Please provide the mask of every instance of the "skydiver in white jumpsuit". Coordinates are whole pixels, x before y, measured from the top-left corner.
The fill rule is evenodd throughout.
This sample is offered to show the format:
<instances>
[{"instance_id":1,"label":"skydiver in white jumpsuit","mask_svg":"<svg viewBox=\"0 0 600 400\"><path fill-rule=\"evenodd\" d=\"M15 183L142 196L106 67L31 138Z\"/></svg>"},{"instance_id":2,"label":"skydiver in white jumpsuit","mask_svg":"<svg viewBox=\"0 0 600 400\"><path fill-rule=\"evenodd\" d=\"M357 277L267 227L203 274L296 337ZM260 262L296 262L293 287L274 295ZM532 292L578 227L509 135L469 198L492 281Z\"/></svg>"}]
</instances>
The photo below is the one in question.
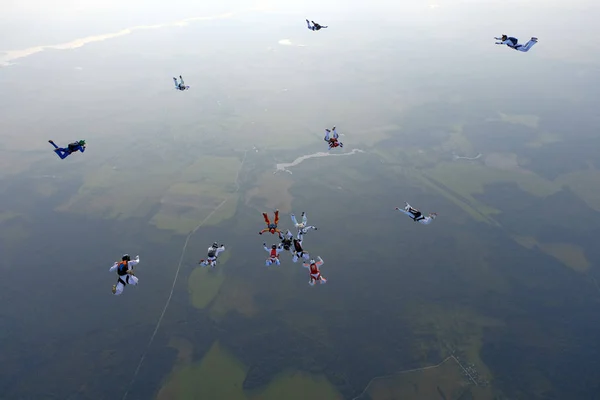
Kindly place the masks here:
<instances>
[{"instance_id":1,"label":"skydiver in white jumpsuit","mask_svg":"<svg viewBox=\"0 0 600 400\"><path fill-rule=\"evenodd\" d=\"M418 222L425 225L429 224L437 217L437 213L430 213L427 217L422 214L419 210L414 208L405 202L405 206L403 210L397 207L395 209L402 212L410 217L413 221Z\"/></svg>"},{"instance_id":2,"label":"skydiver in white jumpsuit","mask_svg":"<svg viewBox=\"0 0 600 400\"><path fill-rule=\"evenodd\" d=\"M209 265L214 268L216 266L216 262L219 254L225 250L225 247L222 243L220 247L219 245L218 247L217 242L214 242L211 247L208 248L208 251L207 260L201 259L199 263L199 264L204 267Z\"/></svg>"},{"instance_id":3,"label":"skydiver in white jumpsuit","mask_svg":"<svg viewBox=\"0 0 600 400\"><path fill-rule=\"evenodd\" d=\"M135 260L131 260L129 254L124 254L121 262L115 262L109 270L111 272L116 271L118 275L118 279L117 284L112 286L112 293L115 295L121 295L126 285L138 285L138 278L134 274L133 267L139 263L139 254Z\"/></svg>"},{"instance_id":4,"label":"skydiver in white jumpsuit","mask_svg":"<svg viewBox=\"0 0 600 400\"><path fill-rule=\"evenodd\" d=\"M309 21L307 18L306 21L308 29L313 31L317 31L324 28L328 28L328 26L323 26L313 21ZM311 24L312 22L312 26Z\"/></svg>"},{"instance_id":5,"label":"skydiver in white jumpsuit","mask_svg":"<svg viewBox=\"0 0 600 400\"><path fill-rule=\"evenodd\" d=\"M329 150L330 150L337 147L343 148L343 143L339 141L339 135L336 131L336 127L335 126L331 129L333 130L325 129L326 133L324 139L328 144L329 146ZM329 134L333 133L333 135L332 136Z\"/></svg>"},{"instance_id":6,"label":"skydiver in white jumpsuit","mask_svg":"<svg viewBox=\"0 0 600 400\"><path fill-rule=\"evenodd\" d=\"M270 249L266 247L266 243L263 243L264 250L269 253L269 257L266 261L264 265L269 266L273 264L280 265L279 255L283 250L283 245L281 244L277 245L273 244Z\"/></svg>"},{"instance_id":7,"label":"skydiver in white jumpsuit","mask_svg":"<svg viewBox=\"0 0 600 400\"><path fill-rule=\"evenodd\" d=\"M291 219L295 226L298 230L298 234L306 234L311 229L316 230L318 229L314 226L307 226L307 217L305 212L302 212L302 221L300 224L297 220L295 214L291 214Z\"/></svg>"},{"instance_id":8,"label":"skydiver in white jumpsuit","mask_svg":"<svg viewBox=\"0 0 600 400\"><path fill-rule=\"evenodd\" d=\"M530 50L532 46L536 44L539 40L535 37L533 37L524 45L518 43L518 39L513 37L509 37L504 34L500 37L493 38L500 41L494 44L501 45L506 45L511 48L522 52L526 52Z\"/></svg>"},{"instance_id":9,"label":"skydiver in white jumpsuit","mask_svg":"<svg viewBox=\"0 0 600 400\"><path fill-rule=\"evenodd\" d=\"M180 77L180 84L174 76L173 79L175 86L176 89L182 91L189 89L190 87L185 85L182 77L180 74L179 79Z\"/></svg>"}]
</instances>

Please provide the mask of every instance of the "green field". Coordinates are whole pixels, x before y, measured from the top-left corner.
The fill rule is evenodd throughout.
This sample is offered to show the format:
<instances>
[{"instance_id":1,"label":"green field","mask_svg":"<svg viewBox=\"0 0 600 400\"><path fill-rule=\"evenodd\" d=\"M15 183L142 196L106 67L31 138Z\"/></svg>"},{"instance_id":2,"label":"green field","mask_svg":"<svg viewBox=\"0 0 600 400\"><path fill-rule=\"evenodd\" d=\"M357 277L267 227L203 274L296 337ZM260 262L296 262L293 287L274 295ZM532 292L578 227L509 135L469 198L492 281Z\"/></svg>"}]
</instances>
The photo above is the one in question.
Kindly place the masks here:
<instances>
[{"instance_id":1,"label":"green field","mask_svg":"<svg viewBox=\"0 0 600 400\"><path fill-rule=\"evenodd\" d=\"M243 389L243 383L248 369L216 341L199 364L177 368L171 375L157 396L157 400L216 399L239 400L280 400L284 398L292 400L316 399L341 400L341 396L327 380L321 377L299 372L285 372L275 378L266 388L255 393L246 393Z\"/></svg>"}]
</instances>

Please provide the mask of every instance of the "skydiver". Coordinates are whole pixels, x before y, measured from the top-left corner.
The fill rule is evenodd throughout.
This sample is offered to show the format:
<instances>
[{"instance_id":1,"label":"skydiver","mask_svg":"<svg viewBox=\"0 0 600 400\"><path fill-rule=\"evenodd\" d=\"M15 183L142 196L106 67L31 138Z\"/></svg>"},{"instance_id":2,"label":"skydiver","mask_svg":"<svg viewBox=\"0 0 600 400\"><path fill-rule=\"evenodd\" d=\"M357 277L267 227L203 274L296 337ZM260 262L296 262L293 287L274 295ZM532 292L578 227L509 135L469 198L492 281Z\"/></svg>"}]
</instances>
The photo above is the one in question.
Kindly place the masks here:
<instances>
[{"instance_id":1,"label":"skydiver","mask_svg":"<svg viewBox=\"0 0 600 400\"><path fill-rule=\"evenodd\" d=\"M208 251L207 260L201 259L199 263L199 264L204 267L209 265L214 268L216 266L216 262L219 254L225 250L225 247L222 243L219 247L217 243L218 242L214 242L211 247L208 248Z\"/></svg>"},{"instance_id":2,"label":"skydiver","mask_svg":"<svg viewBox=\"0 0 600 400\"><path fill-rule=\"evenodd\" d=\"M397 207L395 209L404 213L416 222L420 222L422 224L429 224L437 217L437 213L430 213L426 218L418 209L414 208L405 202L405 206L403 210Z\"/></svg>"},{"instance_id":3,"label":"skydiver","mask_svg":"<svg viewBox=\"0 0 600 400\"><path fill-rule=\"evenodd\" d=\"M532 46L536 44L538 40L536 37L532 37L525 45L522 44L518 44L518 39L513 37L509 37L504 34L500 37L495 37L494 39L501 41L494 44L501 45L506 45L511 48L522 52L526 52L530 50Z\"/></svg>"},{"instance_id":4,"label":"skydiver","mask_svg":"<svg viewBox=\"0 0 600 400\"><path fill-rule=\"evenodd\" d=\"M186 86L184 83L184 81L181 75L179 76L180 80L180 84L174 76L173 79L176 90L184 91L190 88L190 86Z\"/></svg>"},{"instance_id":5,"label":"skydiver","mask_svg":"<svg viewBox=\"0 0 600 400\"><path fill-rule=\"evenodd\" d=\"M338 147L343 148L343 143L339 142L338 138L340 137L336 131L336 127L335 126L331 129L333 130L326 129L326 134L324 138L325 141L328 142L330 151L333 148ZM333 136L331 138L330 135L331 132L333 132Z\"/></svg>"},{"instance_id":6,"label":"skydiver","mask_svg":"<svg viewBox=\"0 0 600 400\"><path fill-rule=\"evenodd\" d=\"M309 283L312 287L318 280L322 284L324 284L328 281L321 275L319 267L325 263L320 256L316 258L320 261L316 261L316 263L314 259L310 259L309 263L303 263L303 267L310 269L310 279Z\"/></svg>"},{"instance_id":7,"label":"skydiver","mask_svg":"<svg viewBox=\"0 0 600 400\"><path fill-rule=\"evenodd\" d=\"M309 30L316 31L317 31L323 28L328 28L328 26L322 26L319 24L314 22L314 21L310 21L307 19L306 18L306 22ZM311 27L311 22L312 22L312 26Z\"/></svg>"},{"instance_id":8,"label":"skydiver","mask_svg":"<svg viewBox=\"0 0 600 400\"><path fill-rule=\"evenodd\" d=\"M265 266L269 266L273 264L280 265L279 255L283 250L283 245L277 245L273 244L270 249L266 247L266 243L263 243L264 250L268 252L269 253L269 257L266 261Z\"/></svg>"},{"instance_id":9,"label":"skydiver","mask_svg":"<svg viewBox=\"0 0 600 400\"><path fill-rule=\"evenodd\" d=\"M135 260L131 260L129 254L124 254L120 262L115 262L109 271L112 272L116 270L118 275L118 279L117 284L112 286L112 293L115 295L121 295L126 285L138 285L138 278L134 274L133 267L139 263L139 254Z\"/></svg>"},{"instance_id":10,"label":"skydiver","mask_svg":"<svg viewBox=\"0 0 600 400\"><path fill-rule=\"evenodd\" d=\"M301 216L302 218L302 222L298 224L297 218L296 220L295 214L291 214L291 217L292 221L297 229L298 229L298 233L306 234L310 229L316 230L318 229L314 226L307 226L307 217L305 212L302 212Z\"/></svg>"},{"instance_id":11,"label":"skydiver","mask_svg":"<svg viewBox=\"0 0 600 400\"><path fill-rule=\"evenodd\" d=\"M279 237L281 241L281 245L282 245L285 251L289 251L292 252L291 247L293 239L293 235L288 229L285 234L279 233Z\"/></svg>"},{"instance_id":12,"label":"skydiver","mask_svg":"<svg viewBox=\"0 0 600 400\"><path fill-rule=\"evenodd\" d=\"M65 148L58 147L53 140L47 141L55 148L54 152L62 159L64 159L74 152L78 151L85 152L86 144L85 140L80 140L76 142L71 143Z\"/></svg>"},{"instance_id":13,"label":"skydiver","mask_svg":"<svg viewBox=\"0 0 600 400\"><path fill-rule=\"evenodd\" d=\"M292 254L293 254L293 259L291 260L295 263L297 262L299 258L304 258L302 259L308 260L309 256L309 253L304 250L302 246L303 241L303 237L301 233L299 231L298 236L298 237L293 239L294 250Z\"/></svg>"},{"instance_id":14,"label":"skydiver","mask_svg":"<svg viewBox=\"0 0 600 400\"><path fill-rule=\"evenodd\" d=\"M279 215L279 210L275 210L274 215L274 219L273 223L271 223L267 214L263 212L262 214L264 218L267 228L264 229L259 232L261 235L267 231L273 234L277 233L279 234L282 232L278 229Z\"/></svg>"}]
</instances>

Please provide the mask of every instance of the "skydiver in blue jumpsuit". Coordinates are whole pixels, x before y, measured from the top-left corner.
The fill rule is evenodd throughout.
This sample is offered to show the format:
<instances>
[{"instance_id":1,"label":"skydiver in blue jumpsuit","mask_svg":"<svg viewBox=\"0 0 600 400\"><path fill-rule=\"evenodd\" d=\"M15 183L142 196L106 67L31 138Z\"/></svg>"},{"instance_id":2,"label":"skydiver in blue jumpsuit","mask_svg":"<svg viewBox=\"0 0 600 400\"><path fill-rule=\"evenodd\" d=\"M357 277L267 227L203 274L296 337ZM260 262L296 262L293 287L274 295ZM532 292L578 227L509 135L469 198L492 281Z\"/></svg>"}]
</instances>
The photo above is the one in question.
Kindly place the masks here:
<instances>
[{"instance_id":1,"label":"skydiver in blue jumpsuit","mask_svg":"<svg viewBox=\"0 0 600 400\"><path fill-rule=\"evenodd\" d=\"M71 143L65 148L58 147L53 140L49 140L49 143L55 148L54 152L62 159L64 159L74 152L78 151L85 152L86 144L85 140L80 140L76 142Z\"/></svg>"}]
</instances>

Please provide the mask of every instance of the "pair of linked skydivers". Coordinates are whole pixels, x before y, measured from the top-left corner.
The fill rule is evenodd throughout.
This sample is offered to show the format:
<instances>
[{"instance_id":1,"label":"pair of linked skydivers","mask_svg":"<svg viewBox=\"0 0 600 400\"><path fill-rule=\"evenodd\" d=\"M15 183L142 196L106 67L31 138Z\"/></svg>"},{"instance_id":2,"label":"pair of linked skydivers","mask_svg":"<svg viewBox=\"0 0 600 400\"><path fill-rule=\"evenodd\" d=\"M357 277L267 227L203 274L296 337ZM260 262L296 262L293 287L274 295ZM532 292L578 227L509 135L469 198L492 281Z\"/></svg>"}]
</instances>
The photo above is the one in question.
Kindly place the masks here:
<instances>
[{"instance_id":1,"label":"pair of linked skydivers","mask_svg":"<svg viewBox=\"0 0 600 400\"><path fill-rule=\"evenodd\" d=\"M305 212L301 213L302 221L298 223L295 214L291 214L291 219L297 231L296 238L288 229L284 235L278 228L279 218L279 210L275 210L273 223L271 222L267 213L262 213L267 227L259 232L261 235L266 232L273 234L277 233L281 242L280 244L272 244L270 249L264 242L263 247L269 255L265 263L266 266L274 265L280 265L279 255L283 250L288 251L292 254L294 263L301 259L305 260L302 265L310 271L310 278L309 283L312 287L317 281L323 284L328 281L321 275L319 267L324 263L321 257L317 257L318 261L311 259L309 254L303 247L303 240L304 236L310 230L317 230L317 227L307 224L307 217Z\"/></svg>"}]
</instances>

